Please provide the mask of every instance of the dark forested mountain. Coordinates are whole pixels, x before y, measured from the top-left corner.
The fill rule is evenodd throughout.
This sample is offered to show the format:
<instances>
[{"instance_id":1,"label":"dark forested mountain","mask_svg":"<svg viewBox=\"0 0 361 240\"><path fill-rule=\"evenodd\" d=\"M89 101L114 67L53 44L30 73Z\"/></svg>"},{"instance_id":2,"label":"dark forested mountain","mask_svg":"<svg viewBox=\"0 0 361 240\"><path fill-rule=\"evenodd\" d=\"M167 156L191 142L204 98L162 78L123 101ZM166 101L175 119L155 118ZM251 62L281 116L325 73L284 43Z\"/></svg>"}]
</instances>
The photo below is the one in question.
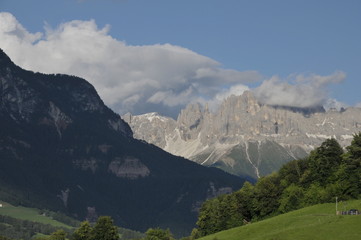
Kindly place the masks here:
<instances>
[{"instance_id":1,"label":"dark forested mountain","mask_svg":"<svg viewBox=\"0 0 361 240\"><path fill-rule=\"evenodd\" d=\"M86 218L90 220L100 215L111 215L119 226L142 231L155 226L169 228L178 235L188 233L194 225L201 202L210 197L240 188L244 181L217 169L204 167L180 157L175 157L155 146L133 138L131 128L116 114L104 105L93 86L81 78L64 75L47 75L24 70L13 64L6 54L0 49L0 199L12 203L51 209L64 212L81 220Z\"/></svg>"}]
</instances>

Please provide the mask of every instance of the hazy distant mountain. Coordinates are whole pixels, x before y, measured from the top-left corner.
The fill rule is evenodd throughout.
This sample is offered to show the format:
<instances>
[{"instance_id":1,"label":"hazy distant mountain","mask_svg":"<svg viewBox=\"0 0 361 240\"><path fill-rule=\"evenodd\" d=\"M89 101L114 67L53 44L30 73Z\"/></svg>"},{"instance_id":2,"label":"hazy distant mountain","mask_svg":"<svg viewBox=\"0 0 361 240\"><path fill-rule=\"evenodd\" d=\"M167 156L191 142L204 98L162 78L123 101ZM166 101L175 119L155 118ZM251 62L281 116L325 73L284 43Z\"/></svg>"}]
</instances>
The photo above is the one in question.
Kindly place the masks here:
<instances>
[{"instance_id":1,"label":"hazy distant mountain","mask_svg":"<svg viewBox=\"0 0 361 240\"><path fill-rule=\"evenodd\" d=\"M281 106L272 106L260 104L250 91L246 91L240 96L231 96L224 101L217 111L213 113L208 110L207 105L204 110L199 104L188 105L179 115L177 120L160 116L155 113L133 116L128 114L123 117L132 128L135 137L156 145L171 153L188 158L204 166L215 166L237 175L258 178L279 169L281 165L290 160L305 157L313 148L318 146L327 138L336 138L342 146L349 145L353 134L361 131L361 108L349 108L339 111L332 109L326 112L322 107L306 108L293 108Z\"/></svg>"},{"instance_id":2,"label":"hazy distant mountain","mask_svg":"<svg viewBox=\"0 0 361 240\"><path fill-rule=\"evenodd\" d=\"M206 168L180 157L174 156L150 144L134 139L130 127L119 116L105 106L92 85L80 78L63 75L48 75L26 71L14 65L4 52L0 51L0 168L0 199L15 204L21 204L62 211L81 220L87 218L92 219L100 215L111 215L120 226L143 231L150 227L169 228L178 235L188 234L195 223L199 206L202 201L217 194L229 192L242 186L243 180L217 169Z\"/></svg>"}]
</instances>

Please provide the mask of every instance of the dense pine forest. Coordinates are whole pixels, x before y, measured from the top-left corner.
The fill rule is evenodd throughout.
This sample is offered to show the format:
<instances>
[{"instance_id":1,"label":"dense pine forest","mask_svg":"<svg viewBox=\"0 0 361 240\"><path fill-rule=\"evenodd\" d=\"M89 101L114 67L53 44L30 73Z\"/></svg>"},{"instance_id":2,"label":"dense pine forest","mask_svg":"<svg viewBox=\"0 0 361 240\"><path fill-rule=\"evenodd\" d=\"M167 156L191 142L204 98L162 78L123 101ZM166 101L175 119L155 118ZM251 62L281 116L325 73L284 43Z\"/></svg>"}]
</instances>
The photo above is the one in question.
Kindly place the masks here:
<instances>
[{"instance_id":1,"label":"dense pine forest","mask_svg":"<svg viewBox=\"0 0 361 240\"><path fill-rule=\"evenodd\" d=\"M334 202L336 197L341 201L360 198L361 192L361 133L355 135L351 144L345 151L335 139L326 139L321 146L312 151L307 158L293 161L286 164L277 172L262 178L254 185L246 182L242 188L234 193L222 195L204 202L200 210L196 228L192 231L191 236L184 238L190 240L228 229L264 219L305 207L321 203ZM56 230L51 227L8 218L7 221L18 221L19 228L27 228L31 226L31 233L40 232L50 234L50 236L38 237L37 240L63 240L67 239L82 240L90 240L101 239L118 240L122 237L138 239L144 239L167 240L174 239L170 231L157 228L148 230L144 235L131 233L128 237L124 231L122 236L110 217L99 217L96 223L82 222L79 227L72 231L64 229ZM23 238L24 236L17 236L14 229L12 236ZM5 237L0 237L1 240L12 239Z\"/></svg>"},{"instance_id":2,"label":"dense pine forest","mask_svg":"<svg viewBox=\"0 0 361 240\"><path fill-rule=\"evenodd\" d=\"M355 135L350 146L347 147L345 152L335 139L328 139L323 142L321 146L312 151L307 158L293 161L286 164L277 172L262 178L254 185L246 182L240 190L228 195L223 195L205 202L200 211L199 217L197 222L198 228L193 230L192 235L195 238L211 234L220 231L232 228L287 212L320 203L334 202L336 197L340 200L356 199L360 197L361 193L361 133Z\"/></svg>"}]
</instances>

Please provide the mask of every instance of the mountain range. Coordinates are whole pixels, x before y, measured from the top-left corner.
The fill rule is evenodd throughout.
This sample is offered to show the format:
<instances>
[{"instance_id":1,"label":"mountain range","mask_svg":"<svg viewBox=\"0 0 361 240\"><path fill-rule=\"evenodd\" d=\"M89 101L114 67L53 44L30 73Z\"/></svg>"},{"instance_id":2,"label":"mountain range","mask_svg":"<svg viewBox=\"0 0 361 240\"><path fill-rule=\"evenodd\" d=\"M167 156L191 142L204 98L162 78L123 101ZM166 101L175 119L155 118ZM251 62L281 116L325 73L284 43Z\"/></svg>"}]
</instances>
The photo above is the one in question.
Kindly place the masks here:
<instances>
[{"instance_id":1,"label":"mountain range","mask_svg":"<svg viewBox=\"0 0 361 240\"><path fill-rule=\"evenodd\" d=\"M58 74L47 75L24 70L14 64L4 52L0 50L0 179L0 200L17 205L22 205L63 212L80 220L87 219L91 221L102 215L110 215L119 226L141 231L151 227L170 228L176 236L187 235L195 224L199 207L205 199L240 188L245 180L215 168L207 168L181 157L174 156L151 144L133 138L133 132L126 122L103 103L93 86L83 79L73 76Z\"/></svg>"},{"instance_id":2,"label":"mountain range","mask_svg":"<svg viewBox=\"0 0 361 240\"><path fill-rule=\"evenodd\" d=\"M173 154L185 157L205 166L218 167L230 173L248 178L256 179L276 171L285 163L291 160L305 157L312 150L317 147L327 138L334 138L343 146L349 145L355 133L361 132L361 108L333 109L326 111L320 106L309 108L300 108L280 106L273 106L260 103L255 97L251 91L246 91L241 95L237 96L233 95L224 100L218 109L214 111L197 103L191 104L181 111L176 120L154 113L133 116L129 113L123 116L133 130L135 138L141 139L160 147Z\"/></svg>"}]
</instances>

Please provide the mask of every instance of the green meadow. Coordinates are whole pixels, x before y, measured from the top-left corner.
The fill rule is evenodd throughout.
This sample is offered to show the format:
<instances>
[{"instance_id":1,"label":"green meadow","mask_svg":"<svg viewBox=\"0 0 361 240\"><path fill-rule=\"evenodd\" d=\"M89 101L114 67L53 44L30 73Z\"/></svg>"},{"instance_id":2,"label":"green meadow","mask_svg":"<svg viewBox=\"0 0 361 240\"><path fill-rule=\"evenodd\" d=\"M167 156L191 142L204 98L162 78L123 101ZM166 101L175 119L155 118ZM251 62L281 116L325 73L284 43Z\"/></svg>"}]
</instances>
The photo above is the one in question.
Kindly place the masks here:
<instances>
[{"instance_id":1,"label":"green meadow","mask_svg":"<svg viewBox=\"0 0 361 240\"><path fill-rule=\"evenodd\" d=\"M335 204L328 203L330 204L322 204L309 207L294 211L281 215L264 220L224 231L201 238L201 240L311 240L344 240L361 239L361 215L355 216L336 216ZM356 209L361 210L361 200L355 200L344 203L339 203L338 210L347 210L355 208Z\"/></svg>"},{"instance_id":2,"label":"green meadow","mask_svg":"<svg viewBox=\"0 0 361 240\"><path fill-rule=\"evenodd\" d=\"M71 227L65 224L55 220L50 217L42 215L39 213L39 209L22 207L23 206L14 206L10 204L2 202L1 201L2 207L0 207L0 215L10 216L11 217L23 220L26 220L45 224L49 224L55 227L58 227L71 228Z\"/></svg>"}]
</instances>

